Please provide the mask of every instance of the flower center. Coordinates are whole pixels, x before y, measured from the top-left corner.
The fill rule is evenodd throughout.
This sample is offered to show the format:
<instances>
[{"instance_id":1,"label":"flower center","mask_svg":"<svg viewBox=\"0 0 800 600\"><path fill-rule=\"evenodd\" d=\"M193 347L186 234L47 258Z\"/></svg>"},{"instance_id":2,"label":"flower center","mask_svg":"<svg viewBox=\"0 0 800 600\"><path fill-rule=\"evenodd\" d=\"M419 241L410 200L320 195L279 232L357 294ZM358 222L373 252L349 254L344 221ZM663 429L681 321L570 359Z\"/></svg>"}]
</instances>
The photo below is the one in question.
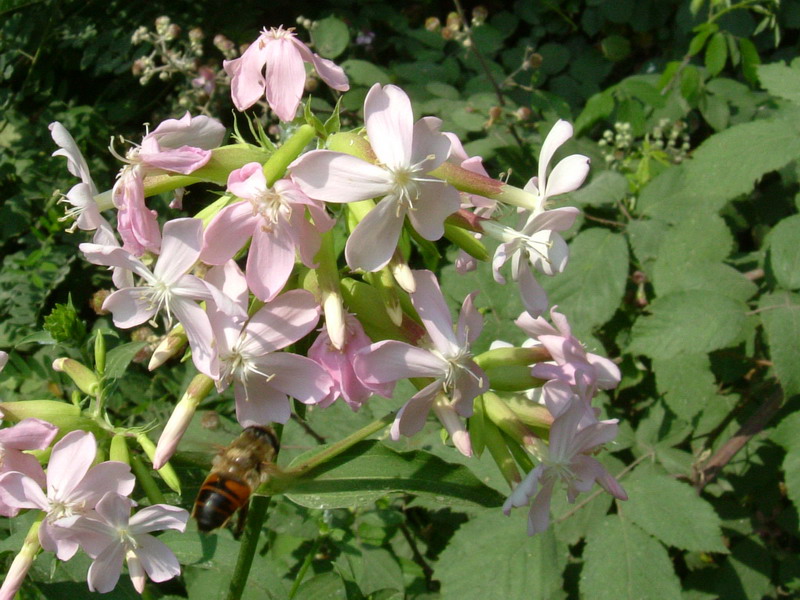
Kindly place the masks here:
<instances>
[{"instance_id":1,"label":"flower center","mask_svg":"<svg viewBox=\"0 0 800 600\"><path fill-rule=\"evenodd\" d=\"M253 215L260 215L264 221L263 228L269 232L282 215L287 219L291 213L291 207L285 202L280 193L270 189L266 189L259 193L257 197L249 200L252 206L253 211Z\"/></svg>"}]
</instances>

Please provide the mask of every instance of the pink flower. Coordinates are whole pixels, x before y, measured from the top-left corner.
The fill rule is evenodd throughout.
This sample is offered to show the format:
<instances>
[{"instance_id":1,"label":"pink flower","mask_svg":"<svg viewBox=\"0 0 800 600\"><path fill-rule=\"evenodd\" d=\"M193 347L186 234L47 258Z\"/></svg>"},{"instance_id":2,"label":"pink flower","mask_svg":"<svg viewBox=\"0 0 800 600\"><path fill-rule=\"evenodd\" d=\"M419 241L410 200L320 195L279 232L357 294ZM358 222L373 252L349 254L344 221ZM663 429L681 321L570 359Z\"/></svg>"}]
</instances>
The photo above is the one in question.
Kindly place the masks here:
<instances>
[{"instance_id":1,"label":"pink flower","mask_svg":"<svg viewBox=\"0 0 800 600\"><path fill-rule=\"evenodd\" d=\"M39 529L39 537L42 547L48 551L55 552L59 559L67 560L76 552L78 545L72 538L72 533L68 528L60 527L60 521L67 517L84 514L94 507L107 491L127 495L132 492L135 481L128 464L109 460L91 467L96 454L96 442L93 434L82 431L72 431L54 445L46 476L47 492L46 496L39 482L44 476L31 477L21 472L8 472L0 475L0 501L15 509L31 508L44 510L47 514Z\"/></svg>"},{"instance_id":2,"label":"pink flower","mask_svg":"<svg viewBox=\"0 0 800 600\"><path fill-rule=\"evenodd\" d=\"M541 317L535 319L525 312L514 322L525 332L544 346L552 357L554 362L538 363L531 370L532 375L544 379L560 381L568 385L583 399L588 407L597 389L613 389L618 385L621 375L618 367L611 360L586 351L578 339L573 336L567 318L553 307L550 312L555 327Z\"/></svg>"},{"instance_id":3,"label":"pink flower","mask_svg":"<svg viewBox=\"0 0 800 600\"><path fill-rule=\"evenodd\" d=\"M127 152L126 157L116 156L127 164L120 172L112 193L113 201L118 210L117 228L123 240L123 247L135 256L141 256L146 250L159 253L161 240L155 212L145 206L144 177L149 173L165 171L183 174L189 174L206 165L211 157L211 149L219 146L225 134L225 127L214 119L204 116L191 117L188 112L179 120L171 119L163 122L154 130L144 137L141 146L134 146Z\"/></svg>"},{"instance_id":4,"label":"pink flower","mask_svg":"<svg viewBox=\"0 0 800 600\"><path fill-rule=\"evenodd\" d=\"M506 283L499 270L510 259L512 279L519 284L522 299L527 311L537 317L547 308L548 302L546 293L533 276L532 270L551 276L562 272L567 264L569 253L567 244L557 232L569 229L580 212L577 208L569 207L546 211L546 202L550 197L573 191L582 184L589 172L589 158L582 155L571 155L560 161L547 178L549 163L557 149L572 136L573 128L567 121L559 120L550 131L540 152L538 177L533 177L523 189L537 195L535 209L529 214L522 213L519 231L496 222L488 221L482 224L486 234L502 242L496 250L492 263L495 280L499 283Z\"/></svg>"},{"instance_id":5,"label":"pink flower","mask_svg":"<svg viewBox=\"0 0 800 600\"><path fill-rule=\"evenodd\" d=\"M110 229L110 225L100 213L101 207L98 203L106 193L99 195L90 173L88 166L74 139L66 128L60 122L54 122L48 125L53 141L61 148L54 152L51 156L64 156L67 160L67 166L70 173L80 178L81 182L72 187L61 201L72 205L66 211L65 216L59 220L74 219L74 224L66 231L73 232L75 227L89 231L104 227ZM109 208L113 206L109 199L101 208Z\"/></svg>"},{"instance_id":6,"label":"pink flower","mask_svg":"<svg viewBox=\"0 0 800 600\"><path fill-rule=\"evenodd\" d=\"M346 261L351 268L377 271L388 263L394 252L406 217L424 239L435 240L443 236L445 218L458 210L460 203L459 191L444 182L426 175L446 160L450 151L450 142L446 135L438 131L440 120L430 117L414 122L409 98L400 88L390 85L383 87L376 83L367 94L364 108L366 127L370 142L379 162L375 165L350 155L324 150L311 151L302 156L290 166L293 179L309 197L325 202L351 202L384 197L358 225L348 239L345 250Z\"/></svg>"},{"instance_id":7,"label":"pink flower","mask_svg":"<svg viewBox=\"0 0 800 600\"><path fill-rule=\"evenodd\" d=\"M320 247L320 234L333 226L334 222L317 202L310 199L289 179L280 180L270 189L267 185L261 164L254 162L232 172L228 179L228 191L245 200L226 207L213 218L205 232L201 260L211 265L222 265L231 259L251 236L252 240L247 259L247 283L254 295L262 301L269 301L282 290L294 267L296 250L307 267L315 267L314 258ZM314 219L314 225L305 218L306 208Z\"/></svg>"},{"instance_id":8,"label":"pink flower","mask_svg":"<svg viewBox=\"0 0 800 600\"><path fill-rule=\"evenodd\" d=\"M188 512L180 508L164 504L152 505L141 510L131 517L130 512L133 503L130 499L115 493L106 493L96 505L94 511L85 516L71 518L64 521L64 526L69 528L82 548L94 561L89 569L87 579L90 590L106 594L115 588L121 572L123 560L127 562L129 574L135 589L141 594L145 584L145 575L155 582L166 581L180 574L180 564L171 550L162 542L149 533L154 531L172 529L183 532L189 516Z\"/></svg>"},{"instance_id":9,"label":"pink flower","mask_svg":"<svg viewBox=\"0 0 800 600\"><path fill-rule=\"evenodd\" d=\"M331 61L312 53L305 44L297 40L292 28L286 29L280 28L263 29L258 39L237 59L223 61L224 69L231 79L231 95L236 108L241 111L248 109L266 95L267 103L282 121L291 121L294 117L303 94L306 78L304 62L311 63L324 82L337 91L347 91L349 87L348 80L342 69Z\"/></svg>"},{"instance_id":10,"label":"pink flower","mask_svg":"<svg viewBox=\"0 0 800 600\"><path fill-rule=\"evenodd\" d=\"M617 432L617 420L597 421L584 425L586 412L582 401L574 396L568 405L560 407L550 429L548 446L542 445L540 462L513 491L504 504L503 511L508 515L513 507L519 507L531 504L528 521L528 534L533 535L545 531L549 524L549 513L551 498L555 485L560 481L566 484L568 500L571 504L579 493L589 491L595 482L619 500L627 500L627 495L613 476L590 454L604 444L613 440Z\"/></svg>"},{"instance_id":11,"label":"pink flower","mask_svg":"<svg viewBox=\"0 0 800 600\"><path fill-rule=\"evenodd\" d=\"M416 290L410 297L429 335L431 348L424 348L393 340L380 341L359 352L354 361L355 371L360 380L369 386L381 385L410 377L431 377L435 380L416 394L400 409L391 429L392 439L398 439L400 434L411 436L423 428L431 408L450 434L457 448L465 455L471 455L471 443L463 423L458 417L472 416L474 398L488 389L488 380L485 374L472 360L470 345L480 334L483 320L473 305L474 292L464 300L456 332L454 332L448 308L434 274L429 271L414 271Z\"/></svg>"},{"instance_id":12,"label":"pink flower","mask_svg":"<svg viewBox=\"0 0 800 600\"><path fill-rule=\"evenodd\" d=\"M57 434L58 428L51 424L35 418L27 418L11 427L0 430L0 473L18 471L32 478L41 486L45 485L46 479L37 459L33 455L23 452L27 450L42 450L48 447ZM0 497L0 515L11 517L16 516L19 509L11 506L6 506Z\"/></svg>"},{"instance_id":13,"label":"pink flower","mask_svg":"<svg viewBox=\"0 0 800 600\"><path fill-rule=\"evenodd\" d=\"M142 278L142 285L117 290L104 301L103 308L112 312L115 325L122 328L134 327L151 319L159 312L165 312L167 329L171 328L173 315L184 326L191 349L193 362L200 372L213 377L212 333L207 314L198 304L197 300L210 300L214 295L225 310L232 310L232 304L224 301L224 297L216 289L194 276L187 273L198 260L202 243L202 222L198 219L183 218L170 221L165 224L162 252L152 272L137 258L127 251L118 247L93 244L81 244L80 248L90 263L127 269ZM246 311L241 311L240 318L244 317Z\"/></svg>"},{"instance_id":14,"label":"pink flower","mask_svg":"<svg viewBox=\"0 0 800 600\"><path fill-rule=\"evenodd\" d=\"M217 309L215 302L208 302L208 311L217 346L218 375L217 386L221 392L233 381L237 418L241 426L261 425L273 422L285 423L290 417L289 395L306 404L316 404L329 394L332 382L321 366L309 358L286 352L277 352L308 334L317 325L320 309L312 294L303 290L293 290L282 294L266 304L244 323ZM243 306L247 305L247 289L244 277L234 262L230 261L223 267L214 267L207 273L207 280Z\"/></svg>"},{"instance_id":15,"label":"pink flower","mask_svg":"<svg viewBox=\"0 0 800 600\"><path fill-rule=\"evenodd\" d=\"M327 407L340 397L355 411L374 393L387 397L391 395L393 384L385 384L375 387L368 387L358 379L354 370L354 361L358 352L372 343L364 331L363 326L354 316L347 314L345 318L345 339L343 348L339 349L333 344L327 330L323 329L308 351L308 357L314 360L322 366L333 380L333 387L329 395L319 403L319 407Z\"/></svg>"}]
</instances>

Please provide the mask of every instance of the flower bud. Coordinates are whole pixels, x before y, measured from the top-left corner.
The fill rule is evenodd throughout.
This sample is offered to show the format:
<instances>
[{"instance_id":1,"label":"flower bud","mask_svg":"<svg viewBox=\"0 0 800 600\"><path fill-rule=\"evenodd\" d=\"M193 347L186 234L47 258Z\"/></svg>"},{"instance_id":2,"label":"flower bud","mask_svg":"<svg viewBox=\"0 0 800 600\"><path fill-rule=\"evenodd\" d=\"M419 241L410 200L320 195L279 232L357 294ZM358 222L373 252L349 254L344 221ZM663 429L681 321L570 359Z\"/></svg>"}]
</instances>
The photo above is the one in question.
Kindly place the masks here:
<instances>
[{"instance_id":1,"label":"flower bud","mask_svg":"<svg viewBox=\"0 0 800 600\"><path fill-rule=\"evenodd\" d=\"M491 392L487 392L483 396L486 417L500 429L516 441L526 447L534 456L541 457L542 442L517 416L509 407L503 399Z\"/></svg>"},{"instance_id":2,"label":"flower bud","mask_svg":"<svg viewBox=\"0 0 800 600\"><path fill-rule=\"evenodd\" d=\"M105 372L106 360L106 347L103 334L99 331L97 331L95 336L94 349L95 366L97 373L101 375Z\"/></svg>"},{"instance_id":3,"label":"flower bud","mask_svg":"<svg viewBox=\"0 0 800 600\"><path fill-rule=\"evenodd\" d=\"M59 358L53 361L52 368L57 371L63 372L69 376L81 391L93 397L97 395L99 388L99 381L95 373L79 362L73 359L67 358Z\"/></svg>"},{"instance_id":4,"label":"flower bud","mask_svg":"<svg viewBox=\"0 0 800 600\"><path fill-rule=\"evenodd\" d=\"M148 365L148 370L152 371L160 366L170 359L183 353L184 348L188 342L188 338L182 325L178 324L162 340L153 352Z\"/></svg>"},{"instance_id":5,"label":"flower bud","mask_svg":"<svg viewBox=\"0 0 800 600\"><path fill-rule=\"evenodd\" d=\"M185 395L178 403L172 413L160 436L152 459L154 468L159 469L165 466L167 462L175 452L177 446L192 420L200 400L201 399Z\"/></svg>"},{"instance_id":6,"label":"flower bud","mask_svg":"<svg viewBox=\"0 0 800 600\"><path fill-rule=\"evenodd\" d=\"M168 462L160 468L156 469L164 482L172 490L179 494L181 493L180 481L172 466ZM151 461L155 462L156 446L145 433L142 432L136 435L136 439L142 449Z\"/></svg>"},{"instance_id":7,"label":"flower bud","mask_svg":"<svg viewBox=\"0 0 800 600\"><path fill-rule=\"evenodd\" d=\"M38 536L38 531L42 520L37 520L32 525L27 533L21 549L14 559L6 575L0 590L0 598L5 599L9 599L14 598L29 570L33 563L34 559L40 548Z\"/></svg>"}]
</instances>

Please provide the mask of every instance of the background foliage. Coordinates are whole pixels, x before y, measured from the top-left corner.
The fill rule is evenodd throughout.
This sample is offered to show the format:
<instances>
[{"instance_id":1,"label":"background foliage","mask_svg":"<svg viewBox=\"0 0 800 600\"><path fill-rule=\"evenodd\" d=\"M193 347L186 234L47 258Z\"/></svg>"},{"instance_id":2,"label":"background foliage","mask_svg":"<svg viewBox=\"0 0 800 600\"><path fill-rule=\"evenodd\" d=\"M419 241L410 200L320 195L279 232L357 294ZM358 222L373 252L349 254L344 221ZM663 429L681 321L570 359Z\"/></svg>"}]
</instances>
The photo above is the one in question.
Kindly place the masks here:
<instances>
[{"instance_id":1,"label":"background foliage","mask_svg":"<svg viewBox=\"0 0 800 600\"><path fill-rule=\"evenodd\" d=\"M331 495L313 492L273 501L263 548L249 582L248 597L346 598L779 598L800 593L798 510L800 503L800 347L800 162L800 4L743 1L735 11L719 0L576 0L468 5L482 24L448 28L449 2L331 2L308 4L243 1L232 11L224 3L0 0L0 347L14 351L0 382L3 400L68 398L72 389L48 367L55 356L87 357L88 332L111 324L89 308L92 292L111 283L75 255L79 234L67 234L52 190L72 185L62 160L54 159L47 124L58 119L74 134L100 186L111 187L116 167L105 147L112 134L138 140L143 124L181 115L189 79L181 74L140 85L130 66L149 49L131 44L132 32L164 13L186 30L198 25L206 33L202 63L218 64L223 57L210 41L219 32L237 43L249 42L262 26L294 25L298 13L319 23L309 36L319 52L345 66L353 87L343 98L343 121L354 118L373 82L396 83L409 92L418 115L435 114L487 163L488 171L521 186L534 173L542 137L559 117L575 122L577 138L563 151L592 157L591 182L557 204L579 206L586 214L572 230L570 268L545 286L591 350L619 359L624 381L604 399L603 414L621 420L621 435L605 460L631 496L624 504L594 493L575 505L558 504L550 531L527 539L522 511L505 518L497 507L509 490L487 455L468 461L442 447L435 426L404 442L364 446L354 458L385 461L376 472L405 478L402 456L385 449L428 451L425 466L453 472L475 502L387 492ZM111 409L120 423L163 422L193 373L178 362L149 376L139 367L124 369L138 350L123 333L116 352L120 376ZM228 530L205 538L190 534L163 534L185 567L182 579L150 588L151 597L224 597L238 544ZM207 441L225 444L235 433L230 397L214 397L205 403L207 419L196 419L178 463L185 490L166 499L189 507L212 453ZM336 440L395 407L378 399L355 415L338 405L286 425L281 465L325 440ZM39 559L24 597L86 597L85 561L54 564ZM523 340L510 323L521 311L515 292L477 297L489 325L476 350L488 348L492 335L517 344ZM444 246L424 248L418 259L441 272L443 289L454 304L472 289L490 290L488 269L466 277L455 275ZM2 523L1 559L9 564L29 525L24 517ZM231 126L230 101L223 92L212 97L208 110ZM199 189L186 198L188 210L211 199ZM133 588L120 586L111 597L134 597ZM330 474L348 482L347 471Z\"/></svg>"}]
</instances>

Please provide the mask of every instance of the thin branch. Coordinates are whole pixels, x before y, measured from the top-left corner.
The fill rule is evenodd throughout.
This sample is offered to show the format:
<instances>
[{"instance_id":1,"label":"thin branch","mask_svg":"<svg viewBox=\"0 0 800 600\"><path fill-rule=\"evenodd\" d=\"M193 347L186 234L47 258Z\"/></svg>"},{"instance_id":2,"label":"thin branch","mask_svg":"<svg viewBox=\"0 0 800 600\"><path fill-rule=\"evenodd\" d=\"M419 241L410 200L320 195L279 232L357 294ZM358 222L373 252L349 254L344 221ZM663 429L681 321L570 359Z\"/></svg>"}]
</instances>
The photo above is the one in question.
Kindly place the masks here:
<instances>
[{"instance_id":1,"label":"thin branch","mask_svg":"<svg viewBox=\"0 0 800 600\"><path fill-rule=\"evenodd\" d=\"M750 439L763 430L780 409L784 398L782 389L778 387L769 398L745 423L734 436L722 445L719 449L705 464L696 476L694 486L699 495L707 484L714 480L719 473L745 445Z\"/></svg>"}]
</instances>

